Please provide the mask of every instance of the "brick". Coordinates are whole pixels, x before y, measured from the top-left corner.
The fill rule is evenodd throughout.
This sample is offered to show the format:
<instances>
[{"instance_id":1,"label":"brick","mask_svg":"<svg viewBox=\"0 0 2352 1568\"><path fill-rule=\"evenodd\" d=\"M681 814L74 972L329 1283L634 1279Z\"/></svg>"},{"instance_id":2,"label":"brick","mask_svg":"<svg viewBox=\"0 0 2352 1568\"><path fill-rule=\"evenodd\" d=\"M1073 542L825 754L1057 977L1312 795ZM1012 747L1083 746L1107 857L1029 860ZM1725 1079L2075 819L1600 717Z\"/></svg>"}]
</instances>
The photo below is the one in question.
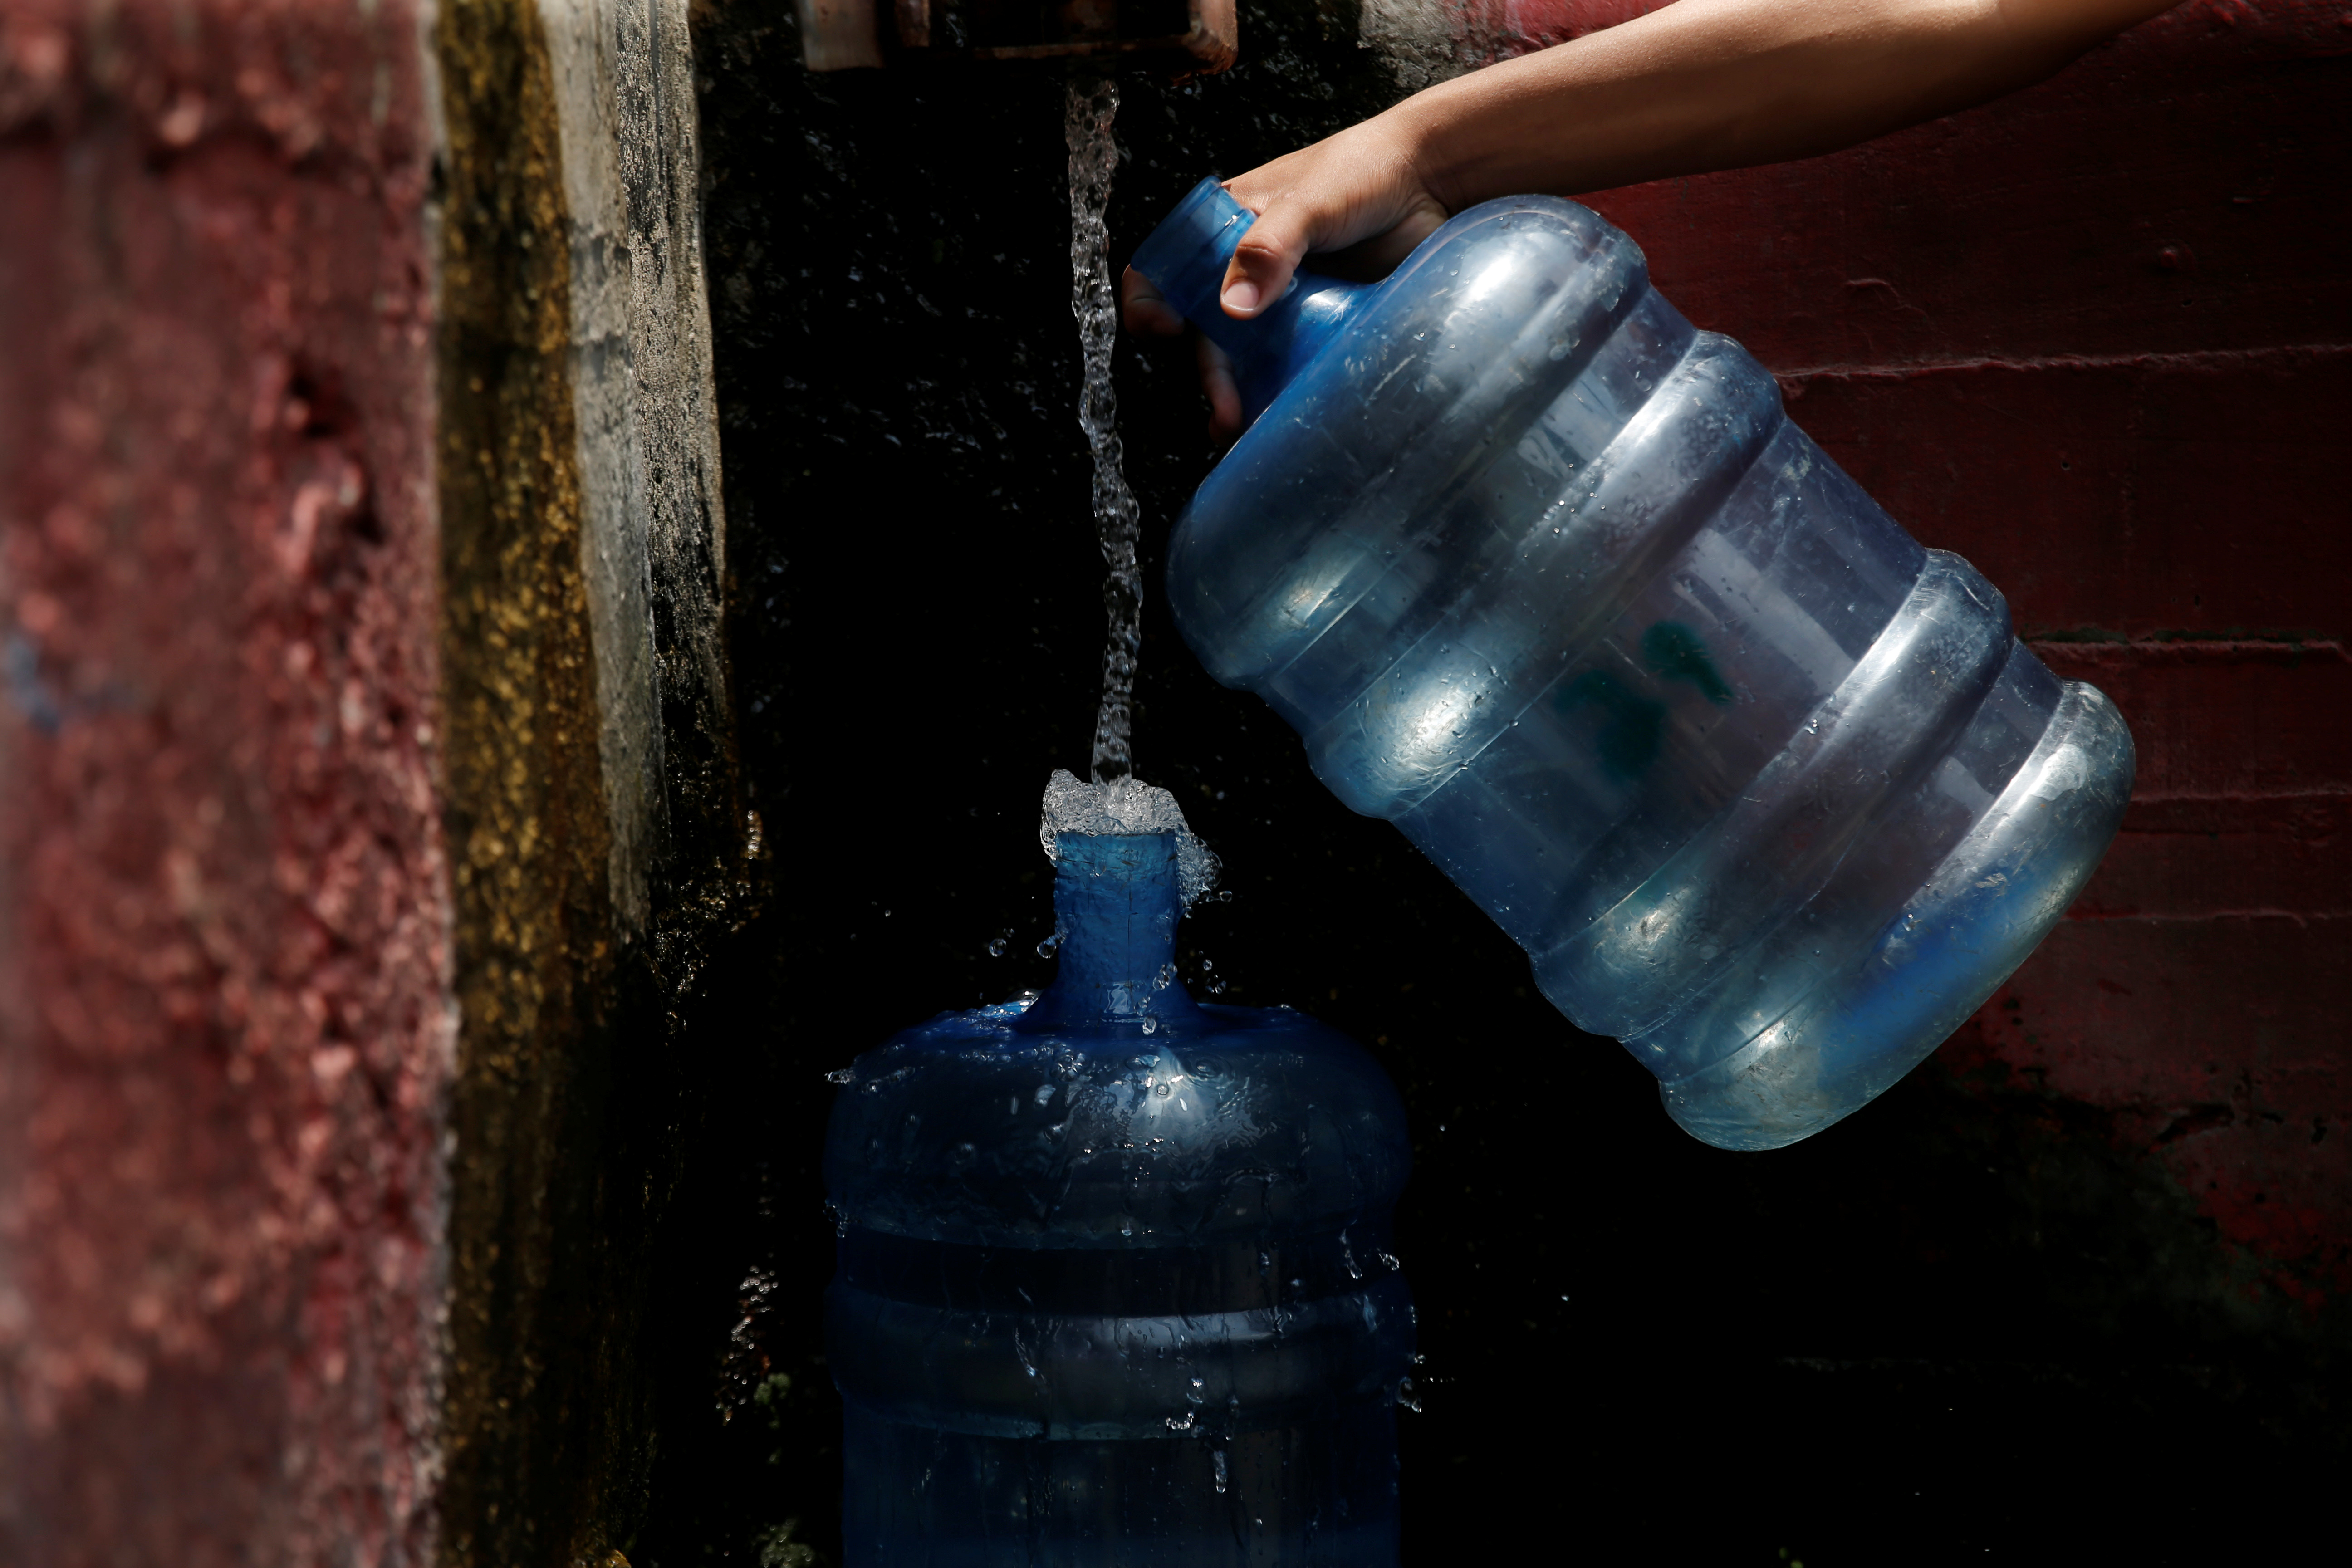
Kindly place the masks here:
<instances>
[{"instance_id":1,"label":"brick","mask_svg":"<svg viewBox=\"0 0 2352 1568\"><path fill-rule=\"evenodd\" d=\"M2230 1242L2270 1269L2273 1282L2309 1301L2352 1284L2352 1068L2344 1052L2345 1018L2352 1014L2352 927L2344 918L2265 914L2186 920L2074 920L2063 923L1943 1055L1949 1066L1993 1069L2064 1098L2110 1110L2119 1141L2164 1164Z\"/></svg>"},{"instance_id":2,"label":"brick","mask_svg":"<svg viewBox=\"0 0 2352 1568\"><path fill-rule=\"evenodd\" d=\"M2092 630L2120 637L2178 635L2311 638L2344 636L2347 604L2341 586L2352 566L2352 504L2340 478L2352 461L2352 438L2338 411L2352 405L2352 351L2340 349L2251 356L2023 366L1976 365L1800 378L1789 384L1790 415L1923 542L1965 554L2004 590L2020 629L2030 637Z\"/></svg>"},{"instance_id":3,"label":"brick","mask_svg":"<svg viewBox=\"0 0 2352 1568\"><path fill-rule=\"evenodd\" d=\"M2339 918L2352 916L2352 797L2332 795L2244 797L2195 797L2135 801L2115 844L2072 912L2079 919L2183 920L2223 914Z\"/></svg>"},{"instance_id":4,"label":"brick","mask_svg":"<svg viewBox=\"0 0 2352 1568\"><path fill-rule=\"evenodd\" d=\"M1775 369L2242 350L2345 341L2352 332L2352 258L2340 244L2340 215L2352 201L2352 119L2340 111L2352 74L2352 37L2332 3L2189 5L2097 48L2046 82L1973 110L1822 158L1599 193L1591 201L1643 244L1658 282L1698 324L1737 336Z\"/></svg>"},{"instance_id":5,"label":"brick","mask_svg":"<svg viewBox=\"0 0 2352 1568\"><path fill-rule=\"evenodd\" d=\"M2060 675L2092 681L2116 701L2133 729L2139 761L2134 799L2143 805L2184 798L2225 801L2352 795L2352 667L2341 644L2184 643L2157 644L2036 643L2036 648Z\"/></svg>"}]
</instances>

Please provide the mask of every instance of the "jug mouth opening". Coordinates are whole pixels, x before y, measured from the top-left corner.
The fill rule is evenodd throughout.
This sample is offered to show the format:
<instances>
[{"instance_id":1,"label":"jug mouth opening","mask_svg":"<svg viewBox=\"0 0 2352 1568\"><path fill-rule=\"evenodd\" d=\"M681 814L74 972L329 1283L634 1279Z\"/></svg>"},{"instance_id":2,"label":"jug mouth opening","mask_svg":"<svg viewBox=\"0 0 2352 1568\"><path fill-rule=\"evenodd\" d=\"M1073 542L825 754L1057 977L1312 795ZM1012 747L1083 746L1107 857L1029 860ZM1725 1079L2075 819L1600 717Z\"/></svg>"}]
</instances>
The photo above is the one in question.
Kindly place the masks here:
<instances>
[{"instance_id":1,"label":"jug mouth opening","mask_svg":"<svg viewBox=\"0 0 2352 1568\"><path fill-rule=\"evenodd\" d=\"M1129 265L1159 288L1178 312L1196 321L1202 310L1218 310L1218 289L1235 248L1256 216L1237 202L1213 177L1202 180L1136 249Z\"/></svg>"},{"instance_id":2,"label":"jug mouth opening","mask_svg":"<svg viewBox=\"0 0 2352 1568\"><path fill-rule=\"evenodd\" d=\"M1010 1025L1016 1033L1032 1034L1064 1028L1111 1030L1147 1045L1154 1035L1199 1023L1198 1011L1175 973L1175 935L1184 910L1183 834L1172 825L1141 832L1092 832L1088 825L1051 831L1055 871L1054 899L1059 965L1053 984ZM1171 798L1153 817L1174 815Z\"/></svg>"},{"instance_id":3,"label":"jug mouth opening","mask_svg":"<svg viewBox=\"0 0 2352 1568\"><path fill-rule=\"evenodd\" d=\"M1086 784L1066 770L1055 770L1049 779L1041 808L1039 837L1042 849L1059 870L1067 856L1076 855L1101 874L1103 855L1129 858L1128 851L1087 847L1087 841L1137 840L1137 853L1156 854L1159 847L1142 844L1155 836L1173 834L1178 890L1186 910L1213 888L1221 869L1218 858L1192 831L1172 793L1129 774L1107 782Z\"/></svg>"},{"instance_id":4,"label":"jug mouth opening","mask_svg":"<svg viewBox=\"0 0 2352 1568\"><path fill-rule=\"evenodd\" d=\"M1281 296L1264 303L1246 320L1226 315L1220 298L1227 268L1243 237L1257 217L1213 179L1203 179L1138 247L1131 267L1159 288L1169 305L1227 354L1242 397L1244 424L1252 424L1339 334L1344 323L1381 285L1326 277L1304 268L1294 271Z\"/></svg>"}]
</instances>

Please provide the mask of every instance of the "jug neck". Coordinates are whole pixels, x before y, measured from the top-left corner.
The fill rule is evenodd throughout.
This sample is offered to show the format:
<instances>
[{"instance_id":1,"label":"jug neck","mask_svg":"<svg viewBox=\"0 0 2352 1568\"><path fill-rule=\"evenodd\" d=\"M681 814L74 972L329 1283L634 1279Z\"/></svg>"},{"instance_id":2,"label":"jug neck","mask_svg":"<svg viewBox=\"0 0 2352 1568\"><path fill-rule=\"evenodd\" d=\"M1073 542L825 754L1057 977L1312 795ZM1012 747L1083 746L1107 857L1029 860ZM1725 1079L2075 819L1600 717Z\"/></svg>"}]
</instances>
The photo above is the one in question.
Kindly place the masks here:
<instances>
[{"instance_id":1,"label":"jug neck","mask_svg":"<svg viewBox=\"0 0 2352 1568\"><path fill-rule=\"evenodd\" d=\"M1136 835L1057 834L1055 905L1060 953L1056 978L1014 1026L1024 1032L1077 1027L1133 1027L1139 1034L1197 1021L1199 1011L1173 973L1174 935L1183 911L1175 833Z\"/></svg>"},{"instance_id":2,"label":"jug neck","mask_svg":"<svg viewBox=\"0 0 2352 1568\"><path fill-rule=\"evenodd\" d=\"M1284 299L1246 322L1226 315L1219 303L1220 289L1231 257L1255 217L1213 180L1202 180L1139 247L1132 259L1134 268L1159 288L1168 302L1231 357L1246 422L1252 421L1314 359L1378 287L1299 271Z\"/></svg>"}]
</instances>

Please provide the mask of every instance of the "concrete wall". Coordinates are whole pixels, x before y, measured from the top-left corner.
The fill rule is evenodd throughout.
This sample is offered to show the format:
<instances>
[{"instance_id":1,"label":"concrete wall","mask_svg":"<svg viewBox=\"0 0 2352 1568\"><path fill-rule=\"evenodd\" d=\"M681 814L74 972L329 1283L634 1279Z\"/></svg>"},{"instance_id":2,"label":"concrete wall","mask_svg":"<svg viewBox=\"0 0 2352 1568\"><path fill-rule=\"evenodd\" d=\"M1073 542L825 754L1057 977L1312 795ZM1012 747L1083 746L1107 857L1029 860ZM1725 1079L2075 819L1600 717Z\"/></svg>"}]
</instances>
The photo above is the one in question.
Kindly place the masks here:
<instances>
[{"instance_id":1,"label":"concrete wall","mask_svg":"<svg viewBox=\"0 0 2352 1568\"><path fill-rule=\"evenodd\" d=\"M0 12L0 1560L28 1564L602 1561L642 1510L655 1379L640 1353L670 1180L693 1120L694 1081L667 1047L698 1004L707 937L732 918L749 837L734 795L727 688L717 651L720 525L683 3L416 5L410 0L5 0Z\"/></svg>"},{"instance_id":2,"label":"concrete wall","mask_svg":"<svg viewBox=\"0 0 2352 1568\"><path fill-rule=\"evenodd\" d=\"M0 6L0 578L9 688L0 710L0 1558L27 1563L426 1561L438 1456L435 1396L446 1195L442 1141L458 1030L450 992L452 916L436 775L442 756L433 468L434 257L426 224L432 133L421 17L405 3L327 15L292 6L10 5Z\"/></svg>"},{"instance_id":3,"label":"concrete wall","mask_svg":"<svg viewBox=\"0 0 2352 1568\"><path fill-rule=\"evenodd\" d=\"M456 1563L569 1563L625 1547L644 1500L658 1393L647 1339L660 1312L662 1230L693 1138L701 1062L681 1047L707 978L707 941L733 920L751 834L733 796L731 718L716 649L721 528L694 194L697 188L682 2L452 6L435 33L448 156L442 222L438 455L455 930L454 988L463 1023L451 1107L450 1284L443 1552Z\"/></svg>"}]
</instances>

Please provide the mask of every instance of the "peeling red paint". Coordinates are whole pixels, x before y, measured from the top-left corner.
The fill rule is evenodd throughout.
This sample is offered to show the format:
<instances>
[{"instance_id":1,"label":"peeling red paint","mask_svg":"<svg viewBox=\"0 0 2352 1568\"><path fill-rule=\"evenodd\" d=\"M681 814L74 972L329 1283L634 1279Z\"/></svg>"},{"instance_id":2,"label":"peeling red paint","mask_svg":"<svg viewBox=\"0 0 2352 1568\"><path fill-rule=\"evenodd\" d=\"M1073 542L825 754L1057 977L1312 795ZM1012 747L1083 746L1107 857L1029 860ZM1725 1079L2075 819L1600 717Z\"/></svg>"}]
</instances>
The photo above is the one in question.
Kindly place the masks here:
<instances>
[{"instance_id":1,"label":"peeling red paint","mask_svg":"<svg viewBox=\"0 0 2352 1568\"><path fill-rule=\"evenodd\" d=\"M435 679L426 201L430 149L416 13L409 4L12 0L0 4L0 917L7 936L0 1056L0 1559L34 1563L420 1563L430 1555L442 1105L449 1071L448 920L432 776Z\"/></svg>"}]
</instances>

